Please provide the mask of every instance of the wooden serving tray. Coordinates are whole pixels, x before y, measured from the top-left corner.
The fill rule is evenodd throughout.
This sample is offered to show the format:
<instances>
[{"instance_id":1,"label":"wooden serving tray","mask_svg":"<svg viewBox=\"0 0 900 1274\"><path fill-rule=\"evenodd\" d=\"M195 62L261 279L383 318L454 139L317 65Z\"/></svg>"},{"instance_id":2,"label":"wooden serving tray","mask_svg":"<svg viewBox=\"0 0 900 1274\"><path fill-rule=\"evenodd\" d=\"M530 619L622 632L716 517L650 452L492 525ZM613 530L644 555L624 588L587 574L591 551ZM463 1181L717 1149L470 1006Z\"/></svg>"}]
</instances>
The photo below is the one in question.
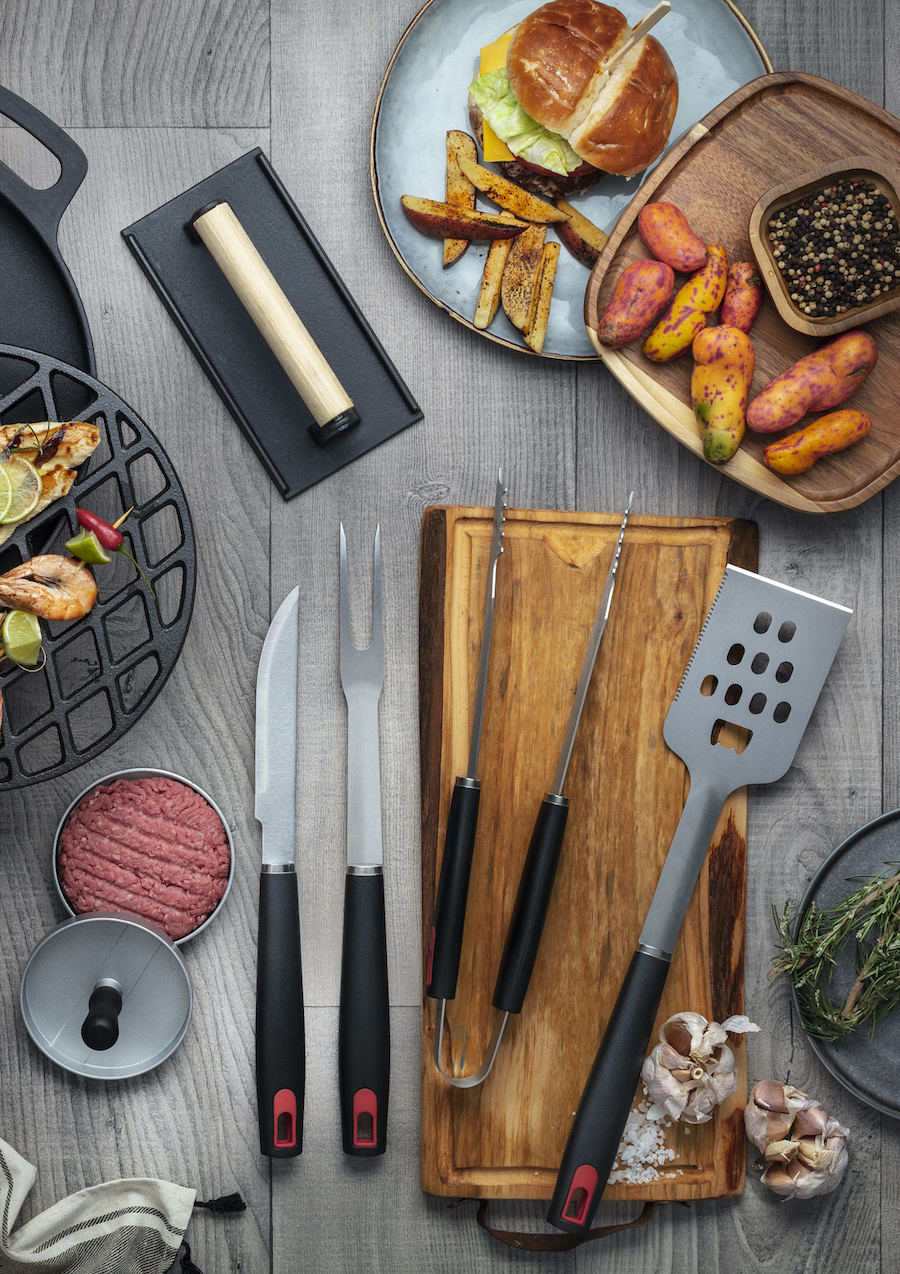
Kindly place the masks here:
<instances>
[{"instance_id":1,"label":"wooden serving tray","mask_svg":"<svg viewBox=\"0 0 900 1274\"><path fill-rule=\"evenodd\" d=\"M704 240L725 244L729 262L754 259L749 236L750 217L759 198L772 188L791 180L801 185L804 172L860 153L875 156L891 167L900 167L900 120L867 100L829 81L803 73L781 72L755 79L724 101L689 132L652 173L623 213L592 273L585 296L585 321L592 341L607 367L651 416L701 459L702 444L690 401L691 353L666 364L654 363L642 355L639 341L615 351L600 345L595 329L624 266L650 254L638 235L637 216L646 202L667 201L679 206ZM874 425L867 438L842 453L822 459L804 474L782 479L763 464L762 451L777 435L760 435L748 429L738 454L720 470L744 485L784 505L815 514L853 508L884 488L900 471L900 422L896 410L896 386L900 373L900 315L895 312L865 325L880 348L877 366L848 404L869 414ZM751 333L757 360L751 395L821 342L786 325L767 294Z\"/></svg>"},{"instance_id":2,"label":"wooden serving tray","mask_svg":"<svg viewBox=\"0 0 900 1274\"><path fill-rule=\"evenodd\" d=\"M511 1016L492 1072L483 1085L466 1091L453 1088L437 1071L432 1058L437 1001L424 998L421 1188L432 1195L550 1199L572 1117L638 935L686 796L686 767L663 743L662 725L729 561L755 570L759 543L755 522L633 515L628 522L610 616L593 674L564 789L571 805L560 865L532 981L520 1015ZM479 772L482 793L457 997L447 1005L446 1041L457 1073L469 1074L481 1063L493 1025L493 989L520 875L538 808L552 781L572 698L619 530L621 514L508 510L496 584L496 603ZM422 525L420 571L420 705L423 902L423 975L452 785L466 770L493 510L444 506L426 509ZM657 1025L678 1010L693 1010L717 1020L742 1011L747 795L741 791L725 806L675 954ZM739 1086L712 1123L668 1134L681 1174L654 1184L610 1186L609 1199L681 1199L732 1196L742 1189L745 1161L742 1108L746 1099L745 1050L738 1039Z\"/></svg>"}]
</instances>

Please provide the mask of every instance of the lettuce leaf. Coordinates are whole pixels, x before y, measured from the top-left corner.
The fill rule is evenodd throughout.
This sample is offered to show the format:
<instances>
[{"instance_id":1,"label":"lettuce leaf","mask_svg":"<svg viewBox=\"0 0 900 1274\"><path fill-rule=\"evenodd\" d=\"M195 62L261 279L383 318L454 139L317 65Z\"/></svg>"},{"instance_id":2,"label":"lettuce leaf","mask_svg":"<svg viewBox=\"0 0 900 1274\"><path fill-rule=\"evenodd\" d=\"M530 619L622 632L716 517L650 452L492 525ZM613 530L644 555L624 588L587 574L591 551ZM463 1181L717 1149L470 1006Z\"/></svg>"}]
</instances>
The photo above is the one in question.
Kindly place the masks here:
<instances>
[{"instance_id":1,"label":"lettuce leaf","mask_svg":"<svg viewBox=\"0 0 900 1274\"><path fill-rule=\"evenodd\" d=\"M501 68L482 74L469 88L470 95L495 133L513 153L528 162L539 165L563 176L580 167L583 162L563 137L541 126L526 113L511 91L507 71Z\"/></svg>"}]
</instances>

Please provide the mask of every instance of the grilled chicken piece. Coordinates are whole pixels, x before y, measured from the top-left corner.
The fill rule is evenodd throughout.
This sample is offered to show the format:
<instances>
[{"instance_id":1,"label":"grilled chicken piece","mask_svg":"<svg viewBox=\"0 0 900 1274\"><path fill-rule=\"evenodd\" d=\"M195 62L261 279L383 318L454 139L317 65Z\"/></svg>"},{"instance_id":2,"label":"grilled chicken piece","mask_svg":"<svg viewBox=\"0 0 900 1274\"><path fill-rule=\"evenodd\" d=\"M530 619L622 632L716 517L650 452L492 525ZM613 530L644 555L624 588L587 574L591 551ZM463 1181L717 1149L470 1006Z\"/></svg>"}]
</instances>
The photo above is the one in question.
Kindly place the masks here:
<instances>
[{"instance_id":1,"label":"grilled chicken piece","mask_svg":"<svg viewBox=\"0 0 900 1274\"><path fill-rule=\"evenodd\" d=\"M77 468L94 452L100 441L100 430L96 425L82 422L42 422L37 424L0 426L0 453L12 443L16 452L33 462L42 478L42 492L39 501L28 517L18 522L0 525L0 544L6 541L23 522L32 519L55 500L68 493L76 475Z\"/></svg>"}]
</instances>

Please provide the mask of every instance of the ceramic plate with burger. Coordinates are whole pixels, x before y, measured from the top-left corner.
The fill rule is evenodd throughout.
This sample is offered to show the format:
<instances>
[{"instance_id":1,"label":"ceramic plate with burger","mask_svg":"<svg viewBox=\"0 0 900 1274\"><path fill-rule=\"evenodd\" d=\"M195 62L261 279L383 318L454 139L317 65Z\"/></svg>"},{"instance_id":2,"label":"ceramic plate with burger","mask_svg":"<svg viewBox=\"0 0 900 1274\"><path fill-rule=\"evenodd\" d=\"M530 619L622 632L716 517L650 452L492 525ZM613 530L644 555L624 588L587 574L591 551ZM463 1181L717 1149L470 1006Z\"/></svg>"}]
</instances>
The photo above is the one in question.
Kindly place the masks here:
<instances>
[{"instance_id":1,"label":"ceramic plate with burger","mask_svg":"<svg viewBox=\"0 0 900 1274\"><path fill-rule=\"evenodd\" d=\"M430 0L406 30L383 79L372 128L371 173L379 216L391 247L409 276L437 304L458 321L494 341L525 352L535 352L524 331L507 317L514 309L501 302L488 323L476 315L492 239L467 238L460 253L444 253L447 225L410 215L401 202L404 196L440 205L447 201L447 133L466 134L472 141L476 166L555 206L557 198L606 234L661 156L714 107L743 84L772 69L763 48L731 0L676 0L648 34L632 44L632 32L652 9L652 1L611 6L595 0L554 0L537 7L529 0ZM545 269L553 278L540 355L573 360L598 359L584 326L583 304L590 266L572 250L572 234L549 221L543 236ZM474 212L488 219L475 232L504 237L509 233L496 218L523 220L476 187ZM513 226L509 254L526 257L525 239L513 250L521 231Z\"/></svg>"}]
</instances>

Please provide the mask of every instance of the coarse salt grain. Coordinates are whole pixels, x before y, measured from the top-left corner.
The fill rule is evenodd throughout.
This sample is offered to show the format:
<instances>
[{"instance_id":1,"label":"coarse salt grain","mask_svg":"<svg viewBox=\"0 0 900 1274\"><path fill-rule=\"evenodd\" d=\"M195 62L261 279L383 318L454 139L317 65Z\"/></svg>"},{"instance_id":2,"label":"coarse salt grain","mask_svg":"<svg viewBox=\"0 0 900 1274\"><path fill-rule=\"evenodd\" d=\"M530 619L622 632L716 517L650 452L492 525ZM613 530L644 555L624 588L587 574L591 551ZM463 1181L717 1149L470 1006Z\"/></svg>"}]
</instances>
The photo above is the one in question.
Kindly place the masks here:
<instances>
[{"instance_id":1,"label":"coarse salt grain","mask_svg":"<svg viewBox=\"0 0 900 1274\"><path fill-rule=\"evenodd\" d=\"M610 1184L625 1182L633 1184L646 1184L662 1179L658 1169L675 1159L675 1150L665 1146L665 1130L671 1127L673 1122L667 1115L663 1107L647 1099L645 1090L645 1097L629 1115L613 1169L608 1180ZM681 1169L663 1174L666 1179L674 1179L681 1173Z\"/></svg>"}]
</instances>

